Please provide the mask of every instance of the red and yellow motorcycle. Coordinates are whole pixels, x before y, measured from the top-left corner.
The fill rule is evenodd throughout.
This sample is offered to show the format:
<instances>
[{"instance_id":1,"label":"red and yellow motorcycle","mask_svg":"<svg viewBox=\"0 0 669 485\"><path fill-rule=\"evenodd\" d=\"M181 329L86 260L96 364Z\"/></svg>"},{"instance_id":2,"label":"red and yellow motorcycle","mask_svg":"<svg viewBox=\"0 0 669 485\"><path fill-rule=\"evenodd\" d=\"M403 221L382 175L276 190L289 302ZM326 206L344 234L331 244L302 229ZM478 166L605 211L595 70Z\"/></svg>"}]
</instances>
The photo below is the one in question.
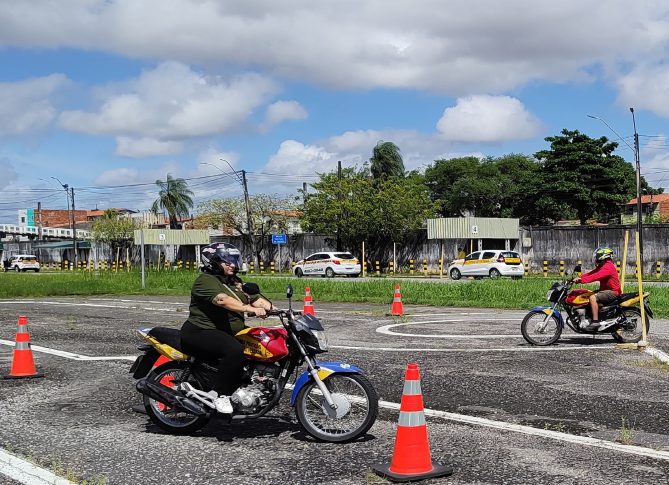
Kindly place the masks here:
<instances>
[{"instance_id":1,"label":"red and yellow motorcycle","mask_svg":"<svg viewBox=\"0 0 669 485\"><path fill-rule=\"evenodd\" d=\"M365 434L374 423L378 413L378 394L359 368L347 363L317 360L315 356L328 350L325 332L319 320L312 315L301 315L290 308L292 288L288 286L289 310L269 310L268 314L280 317L281 326L245 328L235 336L243 345L243 351L246 361L242 377L242 384L230 397L234 410L233 415L219 415L213 402L217 396L211 393L218 369L216 362L208 362L185 354L181 349L180 329L157 327L138 331L147 343L137 348L143 351L130 370L137 381L136 388L142 394L145 410L151 420L166 431L176 434L189 434L205 426L211 418L217 416L232 420L247 420L263 416L276 406L287 387L292 387L290 402L295 408L297 419L304 431L319 440L330 442L349 442ZM256 284L246 283L244 291L252 295L251 285ZM162 355L167 362L160 364L158 360ZM307 366L305 370L298 374L301 365Z\"/></svg>"},{"instance_id":2,"label":"red and yellow motorcycle","mask_svg":"<svg viewBox=\"0 0 669 485\"><path fill-rule=\"evenodd\" d=\"M597 329L591 330L587 329L592 319L589 297L595 292L583 288L571 289L574 283L570 278L553 283L546 296L552 306L536 306L525 316L521 324L521 331L525 340L532 345L545 346L555 343L560 337L565 325L580 334L601 334L610 333L617 342L626 343L637 343L642 337L640 297L638 292L620 294L612 304L600 307L599 312L600 325ZM644 292L643 304L644 305L646 333L649 329L649 318L654 317L648 301L649 293Z\"/></svg>"}]
</instances>

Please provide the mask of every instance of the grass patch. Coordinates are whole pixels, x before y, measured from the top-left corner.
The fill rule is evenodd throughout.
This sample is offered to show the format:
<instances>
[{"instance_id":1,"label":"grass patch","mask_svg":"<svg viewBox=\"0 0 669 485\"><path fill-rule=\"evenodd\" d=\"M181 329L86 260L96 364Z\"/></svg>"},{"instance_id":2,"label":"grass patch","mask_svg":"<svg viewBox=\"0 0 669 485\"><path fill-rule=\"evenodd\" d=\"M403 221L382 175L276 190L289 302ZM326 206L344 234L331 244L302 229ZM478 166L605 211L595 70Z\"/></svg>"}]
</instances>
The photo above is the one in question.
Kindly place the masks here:
<instances>
[{"instance_id":1,"label":"grass patch","mask_svg":"<svg viewBox=\"0 0 669 485\"><path fill-rule=\"evenodd\" d=\"M164 295L187 296L198 273L190 271L149 271L146 275L146 288L142 290L140 274L137 270L127 273L97 272L57 273L0 273L0 298L94 295ZM471 280L455 283L426 282L407 280L401 282L402 302L406 304L459 307L480 307L525 310L537 305L546 305L545 294L553 280L542 278L527 278L520 280L504 279L495 280ZM292 283L296 301L301 301L305 287L310 287L315 302L322 301L391 304L396 280L377 278L366 280L353 280L275 276L246 275L244 280L257 282L265 295L272 299L284 299L286 286ZM657 317L669 317L669 288L649 286L651 308ZM633 292L634 286L628 284L626 289Z\"/></svg>"},{"instance_id":2,"label":"grass patch","mask_svg":"<svg viewBox=\"0 0 669 485\"><path fill-rule=\"evenodd\" d=\"M634 431L634 424L630 424L629 419L627 419L623 416L621 419L620 437L619 440L622 444L628 445L632 442Z\"/></svg>"},{"instance_id":3,"label":"grass patch","mask_svg":"<svg viewBox=\"0 0 669 485\"><path fill-rule=\"evenodd\" d=\"M653 358L651 359L642 361L638 360L627 362L630 364L641 368L645 368L659 370L664 372L669 373L669 364L665 363L659 359Z\"/></svg>"}]
</instances>

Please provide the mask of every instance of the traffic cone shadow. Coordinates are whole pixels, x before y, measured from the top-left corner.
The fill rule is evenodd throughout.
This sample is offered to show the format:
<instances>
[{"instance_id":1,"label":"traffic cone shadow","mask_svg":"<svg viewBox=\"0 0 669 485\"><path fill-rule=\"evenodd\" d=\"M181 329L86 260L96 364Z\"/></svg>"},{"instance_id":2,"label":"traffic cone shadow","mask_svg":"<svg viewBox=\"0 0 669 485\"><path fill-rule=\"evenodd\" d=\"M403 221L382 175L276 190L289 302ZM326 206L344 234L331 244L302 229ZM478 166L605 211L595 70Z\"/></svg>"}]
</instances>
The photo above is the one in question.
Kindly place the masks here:
<instances>
[{"instance_id":1,"label":"traffic cone shadow","mask_svg":"<svg viewBox=\"0 0 669 485\"><path fill-rule=\"evenodd\" d=\"M404 314L403 306L401 298L400 288L400 284L396 284L394 288L394 292L393 301L391 307L391 316L403 316Z\"/></svg>"},{"instance_id":2,"label":"traffic cone shadow","mask_svg":"<svg viewBox=\"0 0 669 485\"><path fill-rule=\"evenodd\" d=\"M304 304L302 313L305 314L310 314L315 316L315 310L313 304L312 295L311 297L310 287L306 287L305 289Z\"/></svg>"},{"instance_id":3,"label":"traffic cone shadow","mask_svg":"<svg viewBox=\"0 0 669 485\"><path fill-rule=\"evenodd\" d=\"M376 465L372 466L375 473L394 482L408 482L451 475L454 471L451 466L433 464L431 458L420 383L420 378L418 365L414 363L407 364L403 394L400 407L400 413L392 459L389 465Z\"/></svg>"},{"instance_id":4,"label":"traffic cone shadow","mask_svg":"<svg viewBox=\"0 0 669 485\"><path fill-rule=\"evenodd\" d=\"M43 377L43 373L37 372L32 353L29 334L27 328L27 316L19 316L14 348L13 352L11 368L9 374L2 376L6 379L34 378Z\"/></svg>"}]
</instances>

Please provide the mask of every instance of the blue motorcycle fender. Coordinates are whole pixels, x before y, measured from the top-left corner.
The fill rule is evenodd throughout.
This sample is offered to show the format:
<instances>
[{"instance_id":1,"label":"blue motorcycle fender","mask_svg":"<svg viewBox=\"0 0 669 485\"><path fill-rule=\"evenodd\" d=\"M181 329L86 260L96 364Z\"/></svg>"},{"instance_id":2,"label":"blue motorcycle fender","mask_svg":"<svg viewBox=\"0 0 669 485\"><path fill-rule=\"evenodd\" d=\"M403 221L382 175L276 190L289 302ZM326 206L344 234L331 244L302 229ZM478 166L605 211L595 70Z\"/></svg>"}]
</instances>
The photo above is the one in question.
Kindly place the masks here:
<instances>
[{"instance_id":1,"label":"blue motorcycle fender","mask_svg":"<svg viewBox=\"0 0 669 485\"><path fill-rule=\"evenodd\" d=\"M317 362L316 365L319 377L323 380L334 374L350 373L359 374L363 373L358 367L345 363L333 361L326 362ZM291 396L290 405L295 406L297 396L302 387L310 381L311 377L307 369L298 378L295 383Z\"/></svg>"},{"instance_id":2,"label":"blue motorcycle fender","mask_svg":"<svg viewBox=\"0 0 669 485\"><path fill-rule=\"evenodd\" d=\"M530 310L530 313L543 313L547 315L551 315L551 306L536 306ZM560 325L564 325L563 317L562 316L561 312L560 312L556 310L552 312L557 318L560 324Z\"/></svg>"}]
</instances>

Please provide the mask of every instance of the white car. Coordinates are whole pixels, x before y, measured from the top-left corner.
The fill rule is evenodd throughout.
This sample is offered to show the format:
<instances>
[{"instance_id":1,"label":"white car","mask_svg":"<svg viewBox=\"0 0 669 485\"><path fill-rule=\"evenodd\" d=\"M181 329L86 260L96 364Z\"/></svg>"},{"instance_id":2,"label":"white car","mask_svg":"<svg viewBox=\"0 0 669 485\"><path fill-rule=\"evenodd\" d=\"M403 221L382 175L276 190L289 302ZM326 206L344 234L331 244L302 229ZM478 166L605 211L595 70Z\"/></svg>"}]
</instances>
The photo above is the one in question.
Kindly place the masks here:
<instances>
[{"instance_id":1,"label":"white car","mask_svg":"<svg viewBox=\"0 0 669 485\"><path fill-rule=\"evenodd\" d=\"M17 272L24 272L29 270L39 272L40 268L40 263L35 255L17 255L12 257L10 261L8 270L13 270Z\"/></svg>"},{"instance_id":2,"label":"white car","mask_svg":"<svg viewBox=\"0 0 669 485\"><path fill-rule=\"evenodd\" d=\"M302 260L298 261L293 270L294 274L298 277L317 275L332 278L338 275L346 275L352 277L357 277L361 271L361 266L359 261L351 253L345 252L319 252L313 254Z\"/></svg>"},{"instance_id":3,"label":"white car","mask_svg":"<svg viewBox=\"0 0 669 485\"><path fill-rule=\"evenodd\" d=\"M503 276L510 276L515 279L523 278L524 270L520 256L517 252L504 250L485 250L474 252L468 255L463 259L456 259L448 266L448 273L451 279L457 280L464 276L471 276L477 278L488 276L494 279Z\"/></svg>"}]
</instances>

